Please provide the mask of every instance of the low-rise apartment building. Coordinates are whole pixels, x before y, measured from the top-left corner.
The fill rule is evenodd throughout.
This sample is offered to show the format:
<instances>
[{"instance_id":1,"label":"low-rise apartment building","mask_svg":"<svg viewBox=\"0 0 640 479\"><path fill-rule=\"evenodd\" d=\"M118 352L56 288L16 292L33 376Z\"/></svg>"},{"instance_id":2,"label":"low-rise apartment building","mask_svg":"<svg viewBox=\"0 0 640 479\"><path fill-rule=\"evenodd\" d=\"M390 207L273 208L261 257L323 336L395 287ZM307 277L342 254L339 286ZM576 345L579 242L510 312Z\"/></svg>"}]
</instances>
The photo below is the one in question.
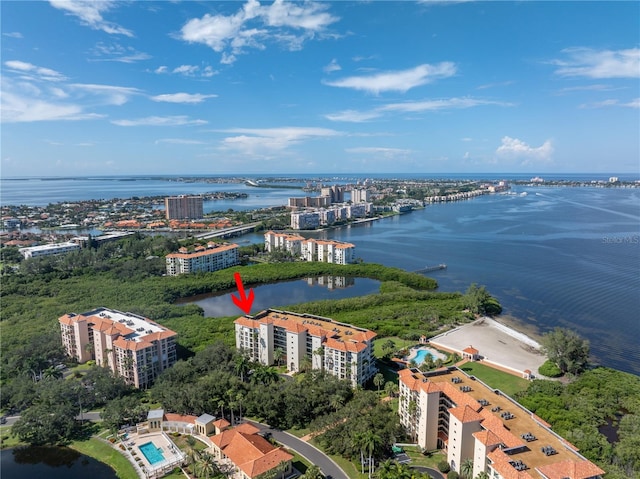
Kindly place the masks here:
<instances>
[{"instance_id":1,"label":"low-rise apartment building","mask_svg":"<svg viewBox=\"0 0 640 479\"><path fill-rule=\"evenodd\" d=\"M148 319L138 315L101 307L81 314L69 313L59 318L63 346L67 354L81 363L94 359L97 365L111 369L115 375L123 377L127 383L142 388L149 386L160 373L173 365L176 361L176 333Z\"/></svg>"},{"instance_id":2,"label":"low-rise apartment building","mask_svg":"<svg viewBox=\"0 0 640 479\"><path fill-rule=\"evenodd\" d=\"M307 261L315 261L339 264L347 264L355 262L355 245L348 243L330 240L325 240L307 239L301 236L282 233L277 233L269 231L264 234L265 240L265 248L267 252L272 252L278 250L287 251Z\"/></svg>"},{"instance_id":3,"label":"low-rise apartment building","mask_svg":"<svg viewBox=\"0 0 640 479\"><path fill-rule=\"evenodd\" d=\"M48 244L44 245L22 248L18 249L25 259L27 259L44 256L64 254L75 251L79 251L81 249L80 245L70 241L69 242Z\"/></svg>"},{"instance_id":4,"label":"low-rise apartment building","mask_svg":"<svg viewBox=\"0 0 640 479\"><path fill-rule=\"evenodd\" d=\"M452 367L424 373L416 369L404 369L399 372L399 412L401 424L424 450L443 449L446 453L451 469L460 472L461 463L469 459L473 461L473 477L484 471L493 479L599 479L605 472L577 452L576 448L551 430L549 425L509 397L456 368Z\"/></svg>"},{"instance_id":5,"label":"low-rise apartment building","mask_svg":"<svg viewBox=\"0 0 640 479\"><path fill-rule=\"evenodd\" d=\"M350 380L354 387L365 383L377 373L373 351L373 343L376 333L365 329L317 316L269 309L252 316L243 316L235 320L236 347L245 352L251 360L267 365L282 361L290 372L297 372L304 368L305 361L312 369L320 369L340 378Z\"/></svg>"},{"instance_id":6,"label":"low-rise apartment building","mask_svg":"<svg viewBox=\"0 0 640 479\"><path fill-rule=\"evenodd\" d=\"M191 251L185 247L180 248L177 253L172 253L166 256L166 261L167 275L172 276L200 272L211 272L231 267L239 264L238 244L225 244L221 245L216 243L210 242L207 247L201 246L197 246Z\"/></svg>"}]
</instances>

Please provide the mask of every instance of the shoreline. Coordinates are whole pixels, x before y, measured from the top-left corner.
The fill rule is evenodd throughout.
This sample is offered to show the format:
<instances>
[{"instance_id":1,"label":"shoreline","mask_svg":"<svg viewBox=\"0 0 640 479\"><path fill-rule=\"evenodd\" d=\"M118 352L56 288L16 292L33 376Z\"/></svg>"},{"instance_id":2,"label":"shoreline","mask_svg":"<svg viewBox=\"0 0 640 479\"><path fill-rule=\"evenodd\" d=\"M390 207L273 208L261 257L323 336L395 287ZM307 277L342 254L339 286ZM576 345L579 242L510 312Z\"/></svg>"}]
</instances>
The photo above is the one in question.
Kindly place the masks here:
<instances>
[{"instance_id":1,"label":"shoreline","mask_svg":"<svg viewBox=\"0 0 640 479\"><path fill-rule=\"evenodd\" d=\"M445 332L431 338L428 343L438 348L448 351L457 353L463 357L465 349L472 348L476 350L477 360L509 371L516 375L529 376L537 376L539 368L547 358L542 351L540 343L527 334L497 319L488 317L480 317L474 321Z\"/></svg>"}]
</instances>

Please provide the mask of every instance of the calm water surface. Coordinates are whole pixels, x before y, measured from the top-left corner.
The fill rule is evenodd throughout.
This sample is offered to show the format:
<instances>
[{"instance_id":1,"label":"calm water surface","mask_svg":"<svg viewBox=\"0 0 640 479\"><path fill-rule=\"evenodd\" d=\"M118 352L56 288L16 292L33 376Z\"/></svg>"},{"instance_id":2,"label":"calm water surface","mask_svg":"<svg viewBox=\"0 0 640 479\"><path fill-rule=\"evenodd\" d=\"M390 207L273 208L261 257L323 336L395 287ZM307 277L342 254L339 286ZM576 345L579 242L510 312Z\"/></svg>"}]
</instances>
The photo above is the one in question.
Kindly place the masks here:
<instances>
[{"instance_id":1,"label":"calm water surface","mask_svg":"<svg viewBox=\"0 0 640 479\"><path fill-rule=\"evenodd\" d=\"M360 296L379 292L380 281L363 278L352 278L325 276L258 286L253 288L255 297L252 309L253 313L269 308L284 307L288 305L328 299L340 299L348 297ZM205 316L209 317L230 316L237 315L238 311L229 294L238 292L234 290L208 295L201 295L179 301L183 304L196 304L203 308Z\"/></svg>"},{"instance_id":2,"label":"calm water surface","mask_svg":"<svg viewBox=\"0 0 640 479\"><path fill-rule=\"evenodd\" d=\"M512 316L523 325L545 332L556 326L571 327L590 340L592 353L601 364L640 375L640 190L616 188L517 187L512 191L528 195L492 195L455 203L433 205L412 213L366 224L303 235L353 242L356 246L356 255L367 261L413 270L445 262L448 270L431 273L443 291L463 291L473 282L485 285L502 303L505 314ZM10 180L0 178L2 204L39 204L86 199L199 193L213 191L247 192L250 196L247 200L224 201L205 207L218 210L283 206L289 196L302 196L301 190L249 188L242 184L215 184L170 182L152 178L125 182L118 179ZM267 297L266 307L308 301L307 297L294 297L291 289L256 291L256 303ZM607 180L600 175L579 175L570 180ZM248 235L239 241L264 242L263 235ZM347 295L364 294L351 287L344 290ZM222 310L213 310L212 315L233 315ZM354 181L354 178L337 178L336 182ZM638 179L619 175L624 180ZM496 175L508 179L516 176ZM222 300L232 304L229 297Z\"/></svg>"},{"instance_id":3,"label":"calm water surface","mask_svg":"<svg viewBox=\"0 0 640 479\"><path fill-rule=\"evenodd\" d=\"M5 479L24 479L31 478L54 479L117 479L116 472L106 465L90 457L83 455L69 448L57 447L24 447L26 448L7 449L0 451L1 477Z\"/></svg>"}]
</instances>

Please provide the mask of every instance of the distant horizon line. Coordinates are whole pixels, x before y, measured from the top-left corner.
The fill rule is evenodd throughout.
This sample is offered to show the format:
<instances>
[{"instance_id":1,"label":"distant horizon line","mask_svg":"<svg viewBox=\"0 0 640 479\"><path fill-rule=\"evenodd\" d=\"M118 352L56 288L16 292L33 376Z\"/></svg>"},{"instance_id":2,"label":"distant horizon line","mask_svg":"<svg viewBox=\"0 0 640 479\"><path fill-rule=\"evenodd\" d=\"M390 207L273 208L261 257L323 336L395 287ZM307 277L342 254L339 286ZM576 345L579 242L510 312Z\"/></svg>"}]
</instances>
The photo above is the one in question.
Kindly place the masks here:
<instances>
[{"instance_id":1,"label":"distant horizon line","mask_svg":"<svg viewBox=\"0 0 640 479\"><path fill-rule=\"evenodd\" d=\"M116 178L132 177L141 178L185 178L196 177L209 178L228 177L243 178L264 176L269 177L313 177L317 176L352 177L383 176L387 177L400 176L412 176L445 177L449 175L457 177L467 175L476 177L481 176L496 176L505 175L538 177L551 176L555 177L564 176L576 176L585 175L592 176L599 175L604 177L623 176L637 176L640 180L640 172L595 172L585 171L581 172L534 173L530 172L452 172L433 173L423 172L403 172L387 173L365 172L335 173L337 172L293 173L223 173L214 174L206 173L186 173L144 174L140 173L122 174L100 174L72 175L4 176L0 175L0 180L43 179L65 179Z\"/></svg>"}]
</instances>

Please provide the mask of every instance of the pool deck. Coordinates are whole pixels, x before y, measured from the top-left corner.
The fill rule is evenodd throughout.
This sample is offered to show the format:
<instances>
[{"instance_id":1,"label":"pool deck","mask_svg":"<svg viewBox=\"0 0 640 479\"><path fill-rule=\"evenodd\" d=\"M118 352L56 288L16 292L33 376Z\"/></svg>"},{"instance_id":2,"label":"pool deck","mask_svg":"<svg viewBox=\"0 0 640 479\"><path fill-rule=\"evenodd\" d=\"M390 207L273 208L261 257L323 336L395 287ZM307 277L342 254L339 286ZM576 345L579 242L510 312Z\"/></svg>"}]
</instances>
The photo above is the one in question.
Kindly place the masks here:
<instances>
[{"instance_id":1,"label":"pool deck","mask_svg":"<svg viewBox=\"0 0 640 479\"><path fill-rule=\"evenodd\" d=\"M446 360L446 355L443 354L434 349L424 345L420 345L412 348L410 353L405 359L405 361L409 362L413 360L417 357L418 351L422 350L426 350L430 355L434 357L434 359L439 359Z\"/></svg>"},{"instance_id":2,"label":"pool deck","mask_svg":"<svg viewBox=\"0 0 640 479\"><path fill-rule=\"evenodd\" d=\"M491 318L483 317L471 323L459 327L430 339L429 344L435 347L462 355L462 350L471 346L479 351L482 362L521 376L525 370L531 371L533 375L538 375L538 368L546 361L546 356L542 353L540 344L529 337Z\"/></svg>"},{"instance_id":3,"label":"pool deck","mask_svg":"<svg viewBox=\"0 0 640 479\"><path fill-rule=\"evenodd\" d=\"M121 442L126 446L130 453L137 453L132 457L137 457L141 458L139 465L150 473L154 471L160 470L173 464L182 462L183 456L181 452L169 438L166 434L160 431L154 431L141 434L135 433L131 433ZM151 442L157 447L161 449L164 459L163 461L151 465L138 446Z\"/></svg>"}]
</instances>

